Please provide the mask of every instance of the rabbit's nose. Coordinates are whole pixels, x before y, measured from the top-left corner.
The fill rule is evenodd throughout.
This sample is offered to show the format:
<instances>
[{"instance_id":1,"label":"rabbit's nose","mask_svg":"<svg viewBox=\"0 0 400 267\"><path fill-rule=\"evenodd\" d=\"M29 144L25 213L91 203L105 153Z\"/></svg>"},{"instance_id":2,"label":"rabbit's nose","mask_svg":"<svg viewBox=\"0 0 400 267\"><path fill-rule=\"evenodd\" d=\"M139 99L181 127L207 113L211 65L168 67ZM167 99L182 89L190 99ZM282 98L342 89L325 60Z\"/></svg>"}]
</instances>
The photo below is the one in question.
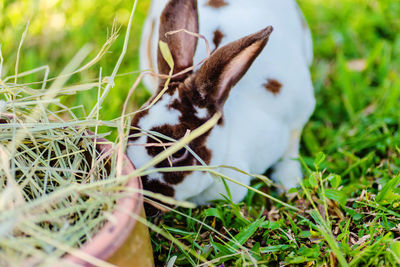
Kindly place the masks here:
<instances>
[{"instance_id":1,"label":"rabbit's nose","mask_svg":"<svg viewBox=\"0 0 400 267\"><path fill-rule=\"evenodd\" d=\"M149 203L145 202L144 203L144 207L146 215L146 217L156 217L162 214L162 211L156 208L156 207Z\"/></svg>"}]
</instances>

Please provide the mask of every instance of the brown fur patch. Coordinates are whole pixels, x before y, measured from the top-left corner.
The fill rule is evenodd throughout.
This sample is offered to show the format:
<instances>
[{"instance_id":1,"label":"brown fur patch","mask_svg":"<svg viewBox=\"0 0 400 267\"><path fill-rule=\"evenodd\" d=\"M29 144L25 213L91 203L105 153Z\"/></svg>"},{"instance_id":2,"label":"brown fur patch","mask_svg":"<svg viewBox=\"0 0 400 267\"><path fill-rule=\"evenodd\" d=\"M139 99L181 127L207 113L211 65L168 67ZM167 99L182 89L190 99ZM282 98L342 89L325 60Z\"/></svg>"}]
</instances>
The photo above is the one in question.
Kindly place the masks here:
<instances>
[{"instance_id":1,"label":"brown fur patch","mask_svg":"<svg viewBox=\"0 0 400 267\"><path fill-rule=\"evenodd\" d=\"M214 8L220 8L225 6L229 4L224 0L209 0L206 5L207 5Z\"/></svg>"},{"instance_id":2,"label":"brown fur patch","mask_svg":"<svg viewBox=\"0 0 400 267\"><path fill-rule=\"evenodd\" d=\"M218 30L214 31L213 42L215 46L215 48L216 50L219 46L224 36L224 35L221 31L217 29Z\"/></svg>"},{"instance_id":3,"label":"brown fur patch","mask_svg":"<svg viewBox=\"0 0 400 267\"><path fill-rule=\"evenodd\" d=\"M268 82L263 85L267 90L271 92L275 95L276 95L280 92L283 85L278 81L274 79L269 79L266 81Z\"/></svg>"},{"instance_id":4,"label":"brown fur patch","mask_svg":"<svg viewBox=\"0 0 400 267\"><path fill-rule=\"evenodd\" d=\"M148 177L143 175L142 180L147 191L148 190L154 192L158 192L166 196L173 197L175 194L173 188L170 186L157 180L148 180Z\"/></svg>"}]
</instances>

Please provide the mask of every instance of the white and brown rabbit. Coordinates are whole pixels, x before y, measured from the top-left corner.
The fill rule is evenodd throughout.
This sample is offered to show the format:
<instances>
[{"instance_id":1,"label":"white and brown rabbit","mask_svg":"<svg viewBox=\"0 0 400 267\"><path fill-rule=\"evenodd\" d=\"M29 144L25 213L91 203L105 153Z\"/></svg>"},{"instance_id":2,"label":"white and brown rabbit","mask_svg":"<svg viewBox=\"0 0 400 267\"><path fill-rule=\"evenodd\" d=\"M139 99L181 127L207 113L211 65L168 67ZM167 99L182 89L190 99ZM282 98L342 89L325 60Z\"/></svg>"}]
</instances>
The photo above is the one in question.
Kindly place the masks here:
<instances>
[{"instance_id":1,"label":"white and brown rabbit","mask_svg":"<svg viewBox=\"0 0 400 267\"><path fill-rule=\"evenodd\" d=\"M218 124L205 134L190 143L189 147L207 164L214 166L225 165L233 166L249 173L262 174L269 168L273 168L272 177L288 189L296 185L302 175L299 162L297 161L300 135L314 108L315 102L309 68L312 61L312 43L310 31L295 0L255 0L249 1L227 0L153 0L149 16L144 29L141 51L142 69L153 69L157 64L159 73L168 75L170 68L159 53L158 40L166 41L171 51L175 65L175 74L199 62L207 56L204 44L185 32L166 36L167 32L183 29L193 32L198 32L213 42L211 55L197 70L173 78L166 93L150 109L137 113L131 125L146 131L155 131L175 139L181 139L188 130L193 130L202 125L218 111L224 114ZM144 189L174 197L178 200L187 200L202 204L222 197L226 192L224 184L205 172L190 172L156 173L143 177ZM159 146L147 146L143 144L158 143L152 137L144 135L131 138L127 151L130 158L138 168L165 149ZM172 159L163 161L155 167L201 165L192 155L183 149L173 155ZM242 201L248 189L227 181L234 202ZM218 170L244 184L249 185L251 178L234 170L222 168ZM160 92L166 81L149 77L145 84L154 91ZM138 130L132 130L131 134L137 134Z\"/></svg>"}]
</instances>

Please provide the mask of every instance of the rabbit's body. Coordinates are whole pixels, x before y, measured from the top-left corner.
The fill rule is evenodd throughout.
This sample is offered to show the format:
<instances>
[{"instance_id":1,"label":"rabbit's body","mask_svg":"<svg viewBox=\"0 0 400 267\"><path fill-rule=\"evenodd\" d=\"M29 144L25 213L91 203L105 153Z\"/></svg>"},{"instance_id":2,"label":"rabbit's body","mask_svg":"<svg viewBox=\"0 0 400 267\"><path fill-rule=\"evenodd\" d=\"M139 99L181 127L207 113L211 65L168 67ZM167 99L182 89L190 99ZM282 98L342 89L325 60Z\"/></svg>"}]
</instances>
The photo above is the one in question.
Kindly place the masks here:
<instances>
[{"instance_id":1,"label":"rabbit's body","mask_svg":"<svg viewBox=\"0 0 400 267\"><path fill-rule=\"evenodd\" d=\"M255 52L251 49L256 43L245 47L240 54L217 70L222 72L214 87L226 86L225 79L230 83L233 78L228 77L242 75L252 62L250 70L241 78L235 79L234 86L226 99L220 94L226 103L221 107L224 119L203 138L203 150L199 149L198 153L204 155L206 163L213 166L224 165L233 166L249 173L261 174L271 167L275 168L272 176L287 188L294 187L302 176L299 163L293 159L298 157L299 138L304 125L313 111L315 103L309 69L312 59L312 44L310 32L295 1L289 0L251 0L251 5L235 0L198 0L199 32L211 41L211 50L221 47L271 24L275 28L268 44L262 52ZM159 173L148 176L144 179L152 183L151 190L174 196L178 200L188 199L200 204L219 198L226 193L223 183L204 172L192 172L185 175L183 180L179 177L177 184ZM166 125L174 125L184 124L182 116L186 109L176 106L176 108L170 106L176 98L183 103L182 96L185 89L177 89L166 94L145 114L140 115L133 124L145 130L160 129ZM142 69L149 69L157 65L156 56L158 41L158 30L161 13L168 1L164 0L154 0L145 26L141 49ZM139 167L152 158L148 149L142 146L131 145L128 149L128 154L136 166ZM192 104L198 126L212 116L215 109L202 105L196 105L195 100ZM246 185L250 184L250 176L222 167L219 171ZM247 188L228 182L233 200L240 201L245 196ZM195 65L207 56L204 42L199 41L194 59ZM159 88L157 80L149 76L145 81L150 90ZM201 80L195 72L184 83L189 85L194 81ZM143 136L131 142L135 144L149 143L148 138ZM221 52L222 58L231 56L228 48ZM206 72L208 67L204 67L199 73ZM249 63L245 60L249 57L253 57ZM193 159L192 164L200 165ZM209 66L219 64L219 60ZM246 42L250 37L243 38ZM183 163L177 166L187 166Z\"/></svg>"}]
</instances>

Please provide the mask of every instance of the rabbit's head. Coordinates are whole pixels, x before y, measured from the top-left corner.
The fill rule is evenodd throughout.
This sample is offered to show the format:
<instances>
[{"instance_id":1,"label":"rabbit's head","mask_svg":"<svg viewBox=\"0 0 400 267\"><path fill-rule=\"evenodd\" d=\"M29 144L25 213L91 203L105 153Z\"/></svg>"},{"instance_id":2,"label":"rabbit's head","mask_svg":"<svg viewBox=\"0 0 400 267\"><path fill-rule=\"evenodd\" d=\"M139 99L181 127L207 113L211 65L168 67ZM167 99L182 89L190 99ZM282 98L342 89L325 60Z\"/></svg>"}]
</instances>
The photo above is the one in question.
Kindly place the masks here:
<instances>
[{"instance_id":1,"label":"rabbit's head","mask_svg":"<svg viewBox=\"0 0 400 267\"><path fill-rule=\"evenodd\" d=\"M132 122L132 129L131 134L139 134L138 128L147 131L160 133L176 140L182 138L187 132L195 129L203 124L217 112L223 112L223 107L233 86L239 81L265 46L272 31L272 27L268 27L260 31L228 44L214 51L196 72L191 71L172 78L164 95L151 107L136 114ZM190 32L198 33L197 0L170 0L166 6L161 16L159 34L159 39L168 44L174 61L173 75L192 67L198 39L192 35L182 32L166 35L169 32L184 29ZM136 167L140 167L166 148L159 143L168 143L172 142L161 137L153 137L149 135L144 135L139 137L132 137L129 144L128 153ZM168 196L174 196L173 186L182 182L190 172L168 172L166 173L154 173L143 178L144 188L151 191L161 193ZM186 166L199 165L197 159L185 149L181 149L169 158L159 163L156 167ZM211 130L190 143L189 146L207 165L211 160L215 148L207 147L206 142ZM160 74L168 75L171 69L158 50L158 69ZM165 80L160 78L158 92L145 106L149 104L165 85ZM216 127L222 127L224 122L222 117Z\"/></svg>"}]
</instances>

